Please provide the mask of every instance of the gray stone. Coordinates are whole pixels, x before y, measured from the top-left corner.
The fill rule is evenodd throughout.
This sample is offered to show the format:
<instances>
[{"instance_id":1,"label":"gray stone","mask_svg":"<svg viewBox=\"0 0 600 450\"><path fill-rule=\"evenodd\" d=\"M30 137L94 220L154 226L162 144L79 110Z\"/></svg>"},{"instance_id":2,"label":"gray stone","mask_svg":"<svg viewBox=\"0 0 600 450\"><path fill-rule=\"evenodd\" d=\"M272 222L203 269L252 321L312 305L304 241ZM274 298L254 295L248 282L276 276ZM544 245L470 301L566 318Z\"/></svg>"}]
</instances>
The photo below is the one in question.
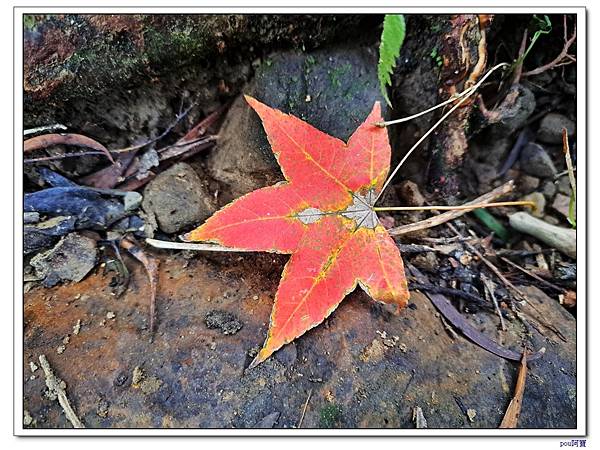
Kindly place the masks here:
<instances>
[{"instance_id":1,"label":"gray stone","mask_svg":"<svg viewBox=\"0 0 600 450\"><path fill-rule=\"evenodd\" d=\"M143 209L150 216L155 217L160 230L166 233L176 233L186 228L197 225L211 215L215 210L210 194L192 167L185 163L179 163L159 175L147 185L144 191Z\"/></svg>"},{"instance_id":2,"label":"gray stone","mask_svg":"<svg viewBox=\"0 0 600 450\"><path fill-rule=\"evenodd\" d=\"M23 217L24 223L25 224L30 224L39 222L40 218L40 217L39 213L35 212L25 212Z\"/></svg>"},{"instance_id":3,"label":"gray stone","mask_svg":"<svg viewBox=\"0 0 600 450\"><path fill-rule=\"evenodd\" d=\"M563 175L565 176L560 177L557 183L557 188L559 193L566 195L570 195L571 191L571 186L569 178L567 175Z\"/></svg>"},{"instance_id":4,"label":"gray stone","mask_svg":"<svg viewBox=\"0 0 600 450\"><path fill-rule=\"evenodd\" d=\"M557 188L556 184L553 181L549 180L542 185L542 187L541 191L546 198L547 200L551 200L554 196L556 194Z\"/></svg>"},{"instance_id":5,"label":"gray stone","mask_svg":"<svg viewBox=\"0 0 600 450\"><path fill-rule=\"evenodd\" d=\"M527 194L535 190L539 187L540 182L539 178L524 174L519 177L518 181L518 185L519 189L522 193Z\"/></svg>"},{"instance_id":6,"label":"gray stone","mask_svg":"<svg viewBox=\"0 0 600 450\"><path fill-rule=\"evenodd\" d=\"M72 216L65 217L59 216L34 225L24 225L23 251L25 255L30 254L50 247L56 243L60 237L74 230L76 218Z\"/></svg>"},{"instance_id":7,"label":"gray stone","mask_svg":"<svg viewBox=\"0 0 600 450\"><path fill-rule=\"evenodd\" d=\"M425 252L416 256L411 260L412 264L418 268L423 269L430 272L434 272L439 269L439 262L437 257L434 252Z\"/></svg>"},{"instance_id":8,"label":"gray stone","mask_svg":"<svg viewBox=\"0 0 600 450\"><path fill-rule=\"evenodd\" d=\"M545 215L543 218L544 221L552 225L559 225L560 223L560 222L556 217L549 215Z\"/></svg>"},{"instance_id":9,"label":"gray stone","mask_svg":"<svg viewBox=\"0 0 600 450\"><path fill-rule=\"evenodd\" d=\"M486 134L484 138L480 141L475 140L472 145L470 142L470 150L478 162L484 162L499 168L505 160L514 143L514 139L503 137L497 137L493 134Z\"/></svg>"},{"instance_id":10,"label":"gray stone","mask_svg":"<svg viewBox=\"0 0 600 450\"><path fill-rule=\"evenodd\" d=\"M534 143L528 143L522 151L520 158L521 168L527 173L534 176L542 178L547 178L555 175L557 171L552 160L546 151L541 145Z\"/></svg>"},{"instance_id":11,"label":"gray stone","mask_svg":"<svg viewBox=\"0 0 600 450\"><path fill-rule=\"evenodd\" d=\"M525 86L518 84L511 87L501 104L493 111L489 121L492 126L494 133L503 136L507 135L522 127L534 111L536 107L535 95Z\"/></svg>"},{"instance_id":12,"label":"gray stone","mask_svg":"<svg viewBox=\"0 0 600 450\"><path fill-rule=\"evenodd\" d=\"M317 51L311 54L292 52L274 54L257 68L255 80L243 91L269 106L300 118L326 133L346 141L354 131L364 120L371 110L375 101L382 101L383 114L387 111L379 90L376 70L377 56L371 49L355 48ZM255 112L248 106L243 97L239 97L232 106L219 133L220 137L218 144L211 152L208 162L208 167L213 178L229 185L232 195L236 197L263 186L271 184L283 178L276 162L260 121Z\"/></svg>"},{"instance_id":13,"label":"gray stone","mask_svg":"<svg viewBox=\"0 0 600 450\"><path fill-rule=\"evenodd\" d=\"M493 181L498 177L498 172L495 166L487 163L478 163L474 162L471 164L476 177L479 184L479 190L488 191L491 186Z\"/></svg>"},{"instance_id":14,"label":"gray stone","mask_svg":"<svg viewBox=\"0 0 600 450\"><path fill-rule=\"evenodd\" d=\"M297 349L295 344L296 343L292 342L286 345L279 351L275 354L275 358L285 366L288 367L292 366L297 360Z\"/></svg>"},{"instance_id":15,"label":"gray stone","mask_svg":"<svg viewBox=\"0 0 600 450\"><path fill-rule=\"evenodd\" d=\"M557 194L552 204L552 208L562 214L565 218L569 217L570 197L562 194Z\"/></svg>"},{"instance_id":16,"label":"gray stone","mask_svg":"<svg viewBox=\"0 0 600 450\"><path fill-rule=\"evenodd\" d=\"M229 312L220 310L213 310L208 313L205 318L205 323L209 329L219 329L223 334L228 335L237 333L238 331L242 329L243 325L236 317L236 316Z\"/></svg>"},{"instance_id":17,"label":"gray stone","mask_svg":"<svg viewBox=\"0 0 600 450\"><path fill-rule=\"evenodd\" d=\"M569 138L575 134L575 123L563 115L556 113L549 113L541 120L537 135L538 139L544 143L553 144L562 144L562 129L566 127Z\"/></svg>"},{"instance_id":18,"label":"gray stone","mask_svg":"<svg viewBox=\"0 0 600 450\"><path fill-rule=\"evenodd\" d=\"M44 279L44 285L50 287L55 285L62 281L72 281L79 282L93 269L96 263L97 253L95 240L77 233L71 233L60 240L56 246L46 252L40 253L33 257L30 262L39 277Z\"/></svg>"}]
</instances>

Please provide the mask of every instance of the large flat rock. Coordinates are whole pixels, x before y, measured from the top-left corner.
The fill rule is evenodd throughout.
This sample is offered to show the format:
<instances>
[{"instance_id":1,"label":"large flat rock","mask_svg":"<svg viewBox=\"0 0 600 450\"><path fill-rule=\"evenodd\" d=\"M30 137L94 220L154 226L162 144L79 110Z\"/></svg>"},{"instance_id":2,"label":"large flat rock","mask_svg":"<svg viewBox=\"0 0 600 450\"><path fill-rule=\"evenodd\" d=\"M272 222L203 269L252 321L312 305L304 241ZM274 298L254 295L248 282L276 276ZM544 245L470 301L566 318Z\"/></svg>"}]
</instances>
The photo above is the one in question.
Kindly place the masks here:
<instances>
[{"instance_id":1,"label":"large flat rock","mask_svg":"<svg viewBox=\"0 0 600 450\"><path fill-rule=\"evenodd\" d=\"M149 285L141 267L131 259L126 260L133 273L130 287L120 299L111 294L110 275L94 274L79 283L47 289L35 288L25 295L24 406L38 427L70 427L57 402L44 397L44 379L39 368L32 379L28 361L37 361L40 354L46 354L55 371L66 382L68 395L86 427L251 427L271 414L280 413L274 427L297 427L305 402L311 392L302 427L414 427L411 417L414 406L421 406L430 427L494 428L499 425L514 390L518 364L498 358L461 337L453 338L447 333L433 305L421 294L413 293L409 307L395 317L360 291L350 294L330 318L251 371L245 370L266 335L273 299L286 256L260 254L200 255L190 260L173 252L162 252L157 303L157 334L151 344L147 330ZM483 309L467 317L475 327L518 352L524 341L534 348L547 347L546 356L530 364L519 426L530 428L568 428L576 425L575 320L555 301L534 288L527 288L527 294L535 309L523 306L523 312L533 326L527 331L519 320L507 321L508 331L499 335L496 315ZM218 327L208 329L206 316L224 315L239 324L230 335ZM134 368L141 367L145 378L132 384ZM71 338L63 353L56 353L66 334ZM564 341L534 318L561 331ZM464 411L473 408L477 414L471 424ZM81 319L80 334L73 335L73 327Z\"/></svg>"}]
</instances>

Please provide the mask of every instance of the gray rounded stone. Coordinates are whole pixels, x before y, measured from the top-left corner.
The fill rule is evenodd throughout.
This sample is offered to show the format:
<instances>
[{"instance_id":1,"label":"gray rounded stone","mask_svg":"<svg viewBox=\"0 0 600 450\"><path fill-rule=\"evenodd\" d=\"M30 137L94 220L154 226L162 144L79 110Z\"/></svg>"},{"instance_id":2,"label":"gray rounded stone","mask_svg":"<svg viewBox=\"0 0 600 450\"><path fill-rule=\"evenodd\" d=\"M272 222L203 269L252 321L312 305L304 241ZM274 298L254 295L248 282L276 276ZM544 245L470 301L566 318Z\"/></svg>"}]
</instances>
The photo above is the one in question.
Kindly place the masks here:
<instances>
[{"instance_id":1,"label":"gray rounded stone","mask_svg":"<svg viewBox=\"0 0 600 450\"><path fill-rule=\"evenodd\" d=\"M144 199L142 203L143 208L146 213L154 217L160 230L166 233L176 233L194 225L198 225L212 214L215 210L210 194L193 168L185 163L179 163L160 174L148 184L144 191Z\"/></svg>"}]
</instances>

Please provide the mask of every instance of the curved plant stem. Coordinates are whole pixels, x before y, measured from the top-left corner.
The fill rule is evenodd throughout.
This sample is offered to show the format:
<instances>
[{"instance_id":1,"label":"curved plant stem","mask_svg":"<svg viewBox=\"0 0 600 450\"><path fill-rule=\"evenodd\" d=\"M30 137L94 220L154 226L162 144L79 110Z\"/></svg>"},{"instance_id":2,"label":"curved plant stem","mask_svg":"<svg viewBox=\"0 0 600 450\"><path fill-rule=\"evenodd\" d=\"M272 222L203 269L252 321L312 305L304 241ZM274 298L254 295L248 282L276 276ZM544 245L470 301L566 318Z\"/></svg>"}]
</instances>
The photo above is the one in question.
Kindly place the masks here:
<instances>
[{"instance_id":1,"label":"curved plant stem","mask_svg":"<svg viewBox=\"0 0 600 450\"><path fill-rule=\"evenodd\" d=\"M474 90L475 86L469 88L458 94L454 95L445 101L434 106L430 108L410 116L405 117L385 122L375 122L374 125L382 128L392 124L396 124L409 121L416 118L429 113L446 105L452 103L456 100L468 94Z\"/></svg>"},{"instance_id":2,"label":"curved plant stem","mask_svg":"<svg viewBox=\"0 0 600 450\"><path fill-rule=\"evenodd\" d=\"M493 73L497 70L503 67L509 67L509 63L500 63L491 69L472 87L463 92L462 99L448 111L412 146L388 178L382 188L374 202L375 204L379 199L383 193L403 164L417 147L440 125L471 96L485 81ZM380 126L387 126L399 123L398 121L388 121L380 124ZM400 121L404 121L401 118Z\"/></svg>"}]
</instances>

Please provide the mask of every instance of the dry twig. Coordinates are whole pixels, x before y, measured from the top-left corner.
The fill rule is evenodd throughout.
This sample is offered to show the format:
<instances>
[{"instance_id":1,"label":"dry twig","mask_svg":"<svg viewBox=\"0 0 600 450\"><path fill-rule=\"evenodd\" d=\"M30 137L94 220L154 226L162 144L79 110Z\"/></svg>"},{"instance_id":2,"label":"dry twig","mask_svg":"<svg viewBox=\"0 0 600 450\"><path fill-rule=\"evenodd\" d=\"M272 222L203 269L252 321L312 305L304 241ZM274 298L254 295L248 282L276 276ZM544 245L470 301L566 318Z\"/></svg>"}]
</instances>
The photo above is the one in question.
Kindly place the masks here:
<instances>
[{"instance_id":1,"label":"dry twig","mask_svg":"<svg viewBox=\"0 0 600 450\"><path fill-rule=\"evenodd\" d=\"M567 33L566 14L564 17L564 44L563 48L557 57L550 62L535 69L522 73L521 77L526 77L540 74L546 71L563 65L570 64L576 61L575 57L569 54L570 47L576 41L576 25L575 23L572 36L567 39Z\"/></svg>"},{"instance_id":2,"label":"dry twig","mask_svg":"<svg viewBox=\"0 0 600 450\"><path fill-rule=\"evenodd\" d=\"M308 404L312 395L312 389L311 389L308 394L305 404L304 404L300 419L296 428L301 428L305 415L307 410Z\"/></svg>"},{"instance_id":3,"label":"dry twig","mask_svg":"<svg viewBox=\"0 0 600 450\"><path fill-rule=\"evenodd\" d=\"M62 134L56 134L52 133L38 136L25 140L23 149L24 153L29 153L38 150L57 145L67 145L94 149L94 154L104 154L114 165L114 159L110 152L105 146L94 140L84 135L68 133ZM72 156L70 155L80 156L84 153L78 153L42 158L37 158L33 160L26 160L26 162L51 160L49 158L57 159Z\"/></svg>"},{"instance_id":4,"label":"dry twig","mask_svg":"<svg viewBox=\"0 0 600 450\"><path fill-rule=\"evenodd\" d=\"M488 294L494 306L496 312L499 317L501 327L502 331L507 331L506 326L494 292L494 286L491 280L482 273L481 272L480 277L484 285L486 292L486 298Z\"/></svg>"},{"instance_id":5,"label":"dry twig","mask_svg":"<svg viewBox=\"0 0 600 450\"><path fill-rule=\"evenodd\" d=\"M396 227L388 230L388 233L392 236L397 236L412 232L437 226L459 217L472 210L473 209L466 209L451 211L417 222ZM514 188L514 183L512 180L477 198L463 205L467 207L484 203L490 203L495 199L511 192Z\"/></svg>"},{"instance_id":6,"label":"dry twig","mask_svg":"<svg viewBox=\"0 0 600 450\"><path fill-rule=\"evenodd\" d=\"M44 372L45 376L45 382L50 396L57 399L64 412L66 417L70 421L74 428L85 428L85 427L76 414L69 401L66 392L66 383L55 375L45 355L39 355L39 361Z\"/></svg>"},{"instance_id":7,"label":"dry twig","mask_svg":"<svg viewBox=\"0 0 600 450\"><path fill-rule=\"evenodd\" d=\"M535 279L546 286L555 290L561 293L565 293L565 289L559 287L554 284L547 281L542 278L536 274L530 271L508 259L504 257L500 257L500 259L517 269Z\"/></svg>"}]
</instances>

